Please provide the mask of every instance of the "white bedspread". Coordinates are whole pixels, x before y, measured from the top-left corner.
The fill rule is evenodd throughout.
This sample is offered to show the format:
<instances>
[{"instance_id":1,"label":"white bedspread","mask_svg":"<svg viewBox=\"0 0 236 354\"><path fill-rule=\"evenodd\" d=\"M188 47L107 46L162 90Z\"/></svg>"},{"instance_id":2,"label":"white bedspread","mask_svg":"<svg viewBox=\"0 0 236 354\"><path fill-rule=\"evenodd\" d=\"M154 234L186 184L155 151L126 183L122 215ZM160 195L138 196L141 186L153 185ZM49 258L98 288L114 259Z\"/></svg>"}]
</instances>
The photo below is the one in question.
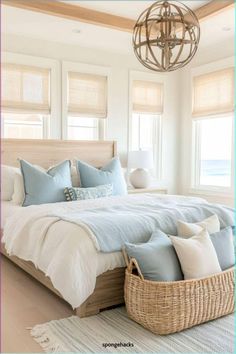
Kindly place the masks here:
<instances>
[{"instance_id":1,"label":"white bedspread","mask_svg":"<svg viewBox=\"0 0 236 354\"><path fill-rule=\"evenodd\" d=\"M33 262L35 266L43 271L51 280L53 285L61 294L66 301L70 303L73 308L79 307L88 297L94 290L97 276L108 270L125 266L121 252L105 253L101 253L97 251L96 239L90 230L83 224L79 225L71 222L64 221L54 215L69 214L79 210L90 209L95 209L104 206L111 206L118 205L128 199L130 203L135 203L139 200L143 199L145 195L130 195L123 197L113 197L81 201L39 205L21 208L6 220L4 231L3 241L8 253ZM156 198L171 200L177 200L181 202L189 201L198 202L204 202L204 199L175 196L168 196L162 195Z\"/></svg>"}]
</instances>

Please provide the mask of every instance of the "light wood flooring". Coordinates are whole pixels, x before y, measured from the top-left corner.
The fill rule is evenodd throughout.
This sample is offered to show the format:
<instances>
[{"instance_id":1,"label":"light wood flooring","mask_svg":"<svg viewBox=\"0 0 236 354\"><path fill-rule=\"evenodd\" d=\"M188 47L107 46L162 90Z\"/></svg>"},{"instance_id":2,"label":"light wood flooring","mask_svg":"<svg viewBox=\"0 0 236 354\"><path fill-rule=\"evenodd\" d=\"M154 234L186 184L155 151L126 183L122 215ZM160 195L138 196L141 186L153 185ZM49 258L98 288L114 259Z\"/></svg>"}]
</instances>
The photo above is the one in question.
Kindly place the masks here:
<instances>
[{"instance_id":1,"label":"light wood flooring","mask_svg":"<svg viewBox=\"0 0 236 354\"><path fill-rule=\"evenodd\" d=\"M45 287L41 285L34 279L3 256L1 256L1 343L1 353L35 353L44 352L41 348L32 338L27 327L31 327L37 324L47 322L54 319L58 319L70 316L73 314L71 307L58 297L51 292Z\"/></svg>"}]
</instances>

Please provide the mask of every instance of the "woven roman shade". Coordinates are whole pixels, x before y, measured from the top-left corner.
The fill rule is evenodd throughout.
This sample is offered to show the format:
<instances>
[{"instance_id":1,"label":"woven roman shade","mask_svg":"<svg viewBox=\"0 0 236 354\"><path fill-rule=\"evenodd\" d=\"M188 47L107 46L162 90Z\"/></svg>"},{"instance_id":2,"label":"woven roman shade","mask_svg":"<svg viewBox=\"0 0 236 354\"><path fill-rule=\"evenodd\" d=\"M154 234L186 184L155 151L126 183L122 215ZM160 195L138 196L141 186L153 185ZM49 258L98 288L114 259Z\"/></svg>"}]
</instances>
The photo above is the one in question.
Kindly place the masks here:
<instances>
[{"instance_id":1,"label":"woven roman shade","mask_svg":"<svg viewBox=\"0 0 236 354\"><path fill-rule=\"evenodd\" d=\"M234 110L234 68L228 68L223 70L217 71L194 77L193 82L193 117L196 118L206 116L231 112Z\"/></svg>"},{"instance_id":2,"label":"woven roman shade","mask_svg":"<svg viewBox=\"0 0 236 354\"><path fill-rule=\"evenodd\" d=\"M96 118L107 118L107 77L98 75L80 73L76 72L68 72L68 111L69 115L76 116Z\"/></svg>"},{"instance_id":3,"label":"woven roman shade","mask_svg":"<svg viewBox=\"0 0 236 354\"><path fill-rule=\"evenodd\" d=\"M132 90L133 94L133 112L137 113L156 114L163 114L163 84L158 83L149 81L143 81L137 80L133 82L133 86Z\"/></svg>"},{"instance_id":4,"label":"woven roman shade","mask_svg":"<svg viewBox=\"0 0 236 354\"><path fill-rule=\"evenodd\" d=\"M41 68L22 65L6 63L2 64L2 107L4 112L21 113L31 113L50 114L50 70Z\"/></svg>"}]
</instances>

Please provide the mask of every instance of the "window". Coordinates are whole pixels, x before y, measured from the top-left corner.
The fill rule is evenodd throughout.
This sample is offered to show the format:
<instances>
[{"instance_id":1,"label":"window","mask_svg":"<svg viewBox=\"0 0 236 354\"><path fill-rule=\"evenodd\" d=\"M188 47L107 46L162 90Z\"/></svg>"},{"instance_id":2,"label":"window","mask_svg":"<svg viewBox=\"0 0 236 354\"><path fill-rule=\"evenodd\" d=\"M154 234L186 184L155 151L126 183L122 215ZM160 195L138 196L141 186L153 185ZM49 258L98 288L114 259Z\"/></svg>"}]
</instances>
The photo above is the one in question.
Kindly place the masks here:
<instances>
[{"instance_id":1,"label":"window","mask_svg":"<svg viewBox=\"0 0 236 354\"><path fill-rule=\"evenodd\" d=\"M233 112L233 76L234 74L232 68L199 76L194 78L193 97L193 125L195 133L194 156L195 161L194 176L194 186L199 189L207 189L212 190L221 188L222 191L231 189L233 185Z\"/></svg>"},{"instance_id":2,"label":"window","mask_svg":"<svg viewBox=\"0 0 236 354\"><path fill-rule=\"evenodd\" d=\"M6 138L29 138L38 139L47 138L49 133L50 109L50 71L47 69L43 69L36 67L5 63L2 67L2 108L3 112L2 117L2 135Z\"/></svg>"},{"instance_id":3,"label":"window","mask_svg":"<svg viewBox=\"0 0 236 354\"><path fill-rule=\"evenodd\" d=\"M154 164L154 169L152 172L155 177L160 177L161 165L161 117L163 110L163 85L152 81L137 81L133 81L133 85L132 89L133 95L132 115L131 120L131 142L130 146L131 150L150 150L153 152Z\"/></svg>"},{"instance_id":4,"label":"window","mask_svg":"<svg viewBox=\"0 0 236 354\"><path fill-rule=\"evenodd\" d=\"M231 175L232 167L232 157L233 135L233 116L226 116L228 117L207 118L195 122L196 141L196 145L198 149L198 153L196 155L196 185L202 186L219 187L223 187L230 188L232 183Z\"/></svg>"},{"instance_id":5,"label":"window","mask_svg":"<svg viewBox=\"0 0 236 354\"><path fill-rule=\"evenodd\" d=\"M161 165L160 153L161 151L161 115L154 115L138 113L132 113L132 123L131 150L135 151L140 150L151 150L153 153L154 164L155 168L152 172L155 177L159 176L159 173Z\"/></svg>"},{"instance_id":6,"label":"window","mask_svg":"<svg viewBox=\"0 0 236 354\"><path fill-rule=\"evenodd\" d=\"M33 114L22 114L2 113L3 128L2 126L3 136L6 138L18 138L45 139L48 137L49 125L48 127L49 122L49 118L47 115Z\"/></svg>"},{"instance_id":7,"label":"window","mask_svg":"<svg viewBox=\"0 0 236 354\"><path fill-rule=\"evenodd\" d=\"M69 115L68 120L68 128L67 132L68 136L68 139L77 140L99 140L99 119L95 118L70 117Z\"/></svg>"},{"instance_id":8,"label":"window","mask_svg":"<svg viewBox=\"0 0 236 354\"><path fill-rule=\"evenodd\" d=\"M67 139L84 140L98 140L104 138L104 121L107 116L107 77L99 75L87 74L75 72L68 72L68 105L67 128Z\"/></svg>"}]
</instances>

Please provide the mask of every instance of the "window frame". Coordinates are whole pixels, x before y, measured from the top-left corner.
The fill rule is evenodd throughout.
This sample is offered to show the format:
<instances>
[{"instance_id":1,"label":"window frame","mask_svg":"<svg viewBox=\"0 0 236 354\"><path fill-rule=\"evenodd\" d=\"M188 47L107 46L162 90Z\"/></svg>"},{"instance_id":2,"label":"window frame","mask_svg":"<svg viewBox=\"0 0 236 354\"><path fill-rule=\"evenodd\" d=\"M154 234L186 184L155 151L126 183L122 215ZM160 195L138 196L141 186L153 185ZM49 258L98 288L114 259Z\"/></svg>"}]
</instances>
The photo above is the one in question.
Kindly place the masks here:
<instances>
[{"instance_id":1,"label":"window frame","mask_svg":"<svg viewBox=\"0 0 236 354\"><path fill-rule=\"evenodd\" d=\"M108 67L86 64L78 62L62 61L62 139L68 140L68 111L67 107L68 95L68 72L71 71L90 74L102 75L107 77L107 118L103 119L102 118L98 119L98 134L99 140L105 140L107 133L107 123L109 119L109 116L111 109L110 89L111 85L111 69Z\"/></svg>"},{"instance_id":2,"label":"window frame","mask_svg":"<svg viewBox=\"0 0 236 354\"><path fill-rule=\"evenodd\" d=\"M43 134L42 138L38 138L41 140L48 139L50 138L50 123L51 119L46 117L46 115L41 114L42 118L42 134ZM1 119L1 127L2 137L6 138L8 138L4 136L4 129L5 131L4 123L4 119ZM19 125L26 125L27 127L27 124L19 123L20 124L15 123L15 125L21 126ZM10 138L13 139L19 139L17 138ZM26 139L24 138L18 138L21 139ZM32 124L31 124L32 126L34 125ZM22 113L17 113L20 114ZM2 114L4 114L3 112ZM40 115L39 113L38 115ZM30 124L29 125L30 127Z\"/></svg>"},{"instance_id":3,"label":"window frame","mask_svg":"<svg viewBox=\"0 0 236 354\"><path fill-rule=\"evenodd\" d=\"M157 115L149 114L145 114L151 116L153 116L152 115L156 117L154 124L155 125L154 129L156 141L156 146L153 146L154 169L153 167L152 171L154 171L154 178L159 180L161 175L160 175L162 164L161 166L162 160L161 162L162 150L161 152L162 146L162 115L158 114ZM131 131L130 146L130 151L132 151L132 139L133 119L133 114L138 114L139 116L139 134L140 132L140 115L142 115L142 113L137 113L132 112L131 117L130 127ZM140 136L139 138L139 144L140 142ZM156 167L155 165L156 162Z\"/></svg>"},{"instance_id":4,"label":"window frame","mask_svg":"<svg viewBox=\"0 0 236 354\"><path fill-rule=\"evenodd\" d=\"M203 117L200 119L196 119L192 121L193 141L193 148L192 146L193 153L193 157L192 162L193 160L192 173L192 189L202 191L208 191L214 193L216 192L225 195L232 194L234 189L234 139L234 112L231 113L214 115L207 117ZM201 128L199 122L204 120L221 118L224 119L224 117L230 117L232 120L232 135L231 158L231 182L229 187L219 186L206 185L200 184L201 162L200 155L201 143L200 138L201 140Z\"/></svg>"},{"instance_id":5,"label":"window frame","mask_svg":"<svg viewBox=\"0 0 236 354\"><path fill-rule=\"evenodd\" d=\"M61 124L59 119L60 115L60 103L61 99L60 80L61 75L60 64L57 60L50 59L28 55L13 53L6 51L2 53L2 62L6 63L31 66L41 68L45 68L50 70L50 117L49 122L46 129L44 125L44 134L47 129L47 138L54 139L61 139Z\"/></svg>"},{"instance_id":6,"label":"window frame","mask_svg":"<svg viewBox=\"0 0 236 354\"><path fill-rule=\"evenodd\" d=\"M105 123L104 121L105 119L93 118L95 119L97 119L97 123L96 127L98 135L98 140L105 140ZM85 128L81 125L82 126L78 125L74 124L75 125L69 125L67 120L66 127L67 137L68 139L68 127L71 126ZM94 128L92 127L86 126L88 127L84 127L90 129ZM87 117L80 117L83 118L87 119L85 118ZM87 118L88 119L94 119L92 118ZM81 118L79 117L76 118L80 119ZM67 119L68 119L69 116L67 116ZM72 139L75 140L77 139Z\"/></svg>"},{"instance_id":7,"label":"window frame","mask_svg":"<svg viewBox=\"0 0 236 354\"><path fill-rule=\"evenodd\" d=\"M137 80L154 82L163 84L163 105L164 109L162 114L157 114L159 122L158 126L156 131L158 139L156 149L157 149L156 154L156 161L154 161L154 168L155 174L154 179L159 182L163 182L163 134L165 115L165 98L166 94L165 90L167 85L166 84L166 78L162 75L154 74L150 73L130 70L129 73L129 106L128 129L128 152L132 150L132 117L133 113L132 93L133 81ZM155 167L155 163L157 164Z\"/></svg>"},{"instance_id":8,"label":"window frame","mask_svg":"<svg viewBox=\"0 0 236 354\"><path fill-rule=\"evenodd\" d=\"M231 166L231 187L209 186L201 185L195 181L197 177L199 182L199 176L196 176L198 166L197 165L197 160L199 160L199 148L200 147L196 148L196 139L199 137L196 135L200 133L197 130L196 124L193 123L197 120L205 119L204 117L200 117L197 119L192 117L193 99L194 88L193 87L193 81L194 77L200 75L209 73L220 70L226 69L229 67L235 67L233 56L228 58L212 63L197 67L191 70L191 87L190 85L191 93L191 102L190 106L192 111L189 111L189 121L188 126L190 131L191 141L191 157L189 187L189 192L195 194L217 197L219 196L221 197L232 198L235 190L234 185L234 179L235 157L234 147L235 139L234 135L235 129L234 112L227 113L223 114L216 114L208 117L218 118L228 116L232 116L232 133Z\"/></svg>"}]
</instances>

